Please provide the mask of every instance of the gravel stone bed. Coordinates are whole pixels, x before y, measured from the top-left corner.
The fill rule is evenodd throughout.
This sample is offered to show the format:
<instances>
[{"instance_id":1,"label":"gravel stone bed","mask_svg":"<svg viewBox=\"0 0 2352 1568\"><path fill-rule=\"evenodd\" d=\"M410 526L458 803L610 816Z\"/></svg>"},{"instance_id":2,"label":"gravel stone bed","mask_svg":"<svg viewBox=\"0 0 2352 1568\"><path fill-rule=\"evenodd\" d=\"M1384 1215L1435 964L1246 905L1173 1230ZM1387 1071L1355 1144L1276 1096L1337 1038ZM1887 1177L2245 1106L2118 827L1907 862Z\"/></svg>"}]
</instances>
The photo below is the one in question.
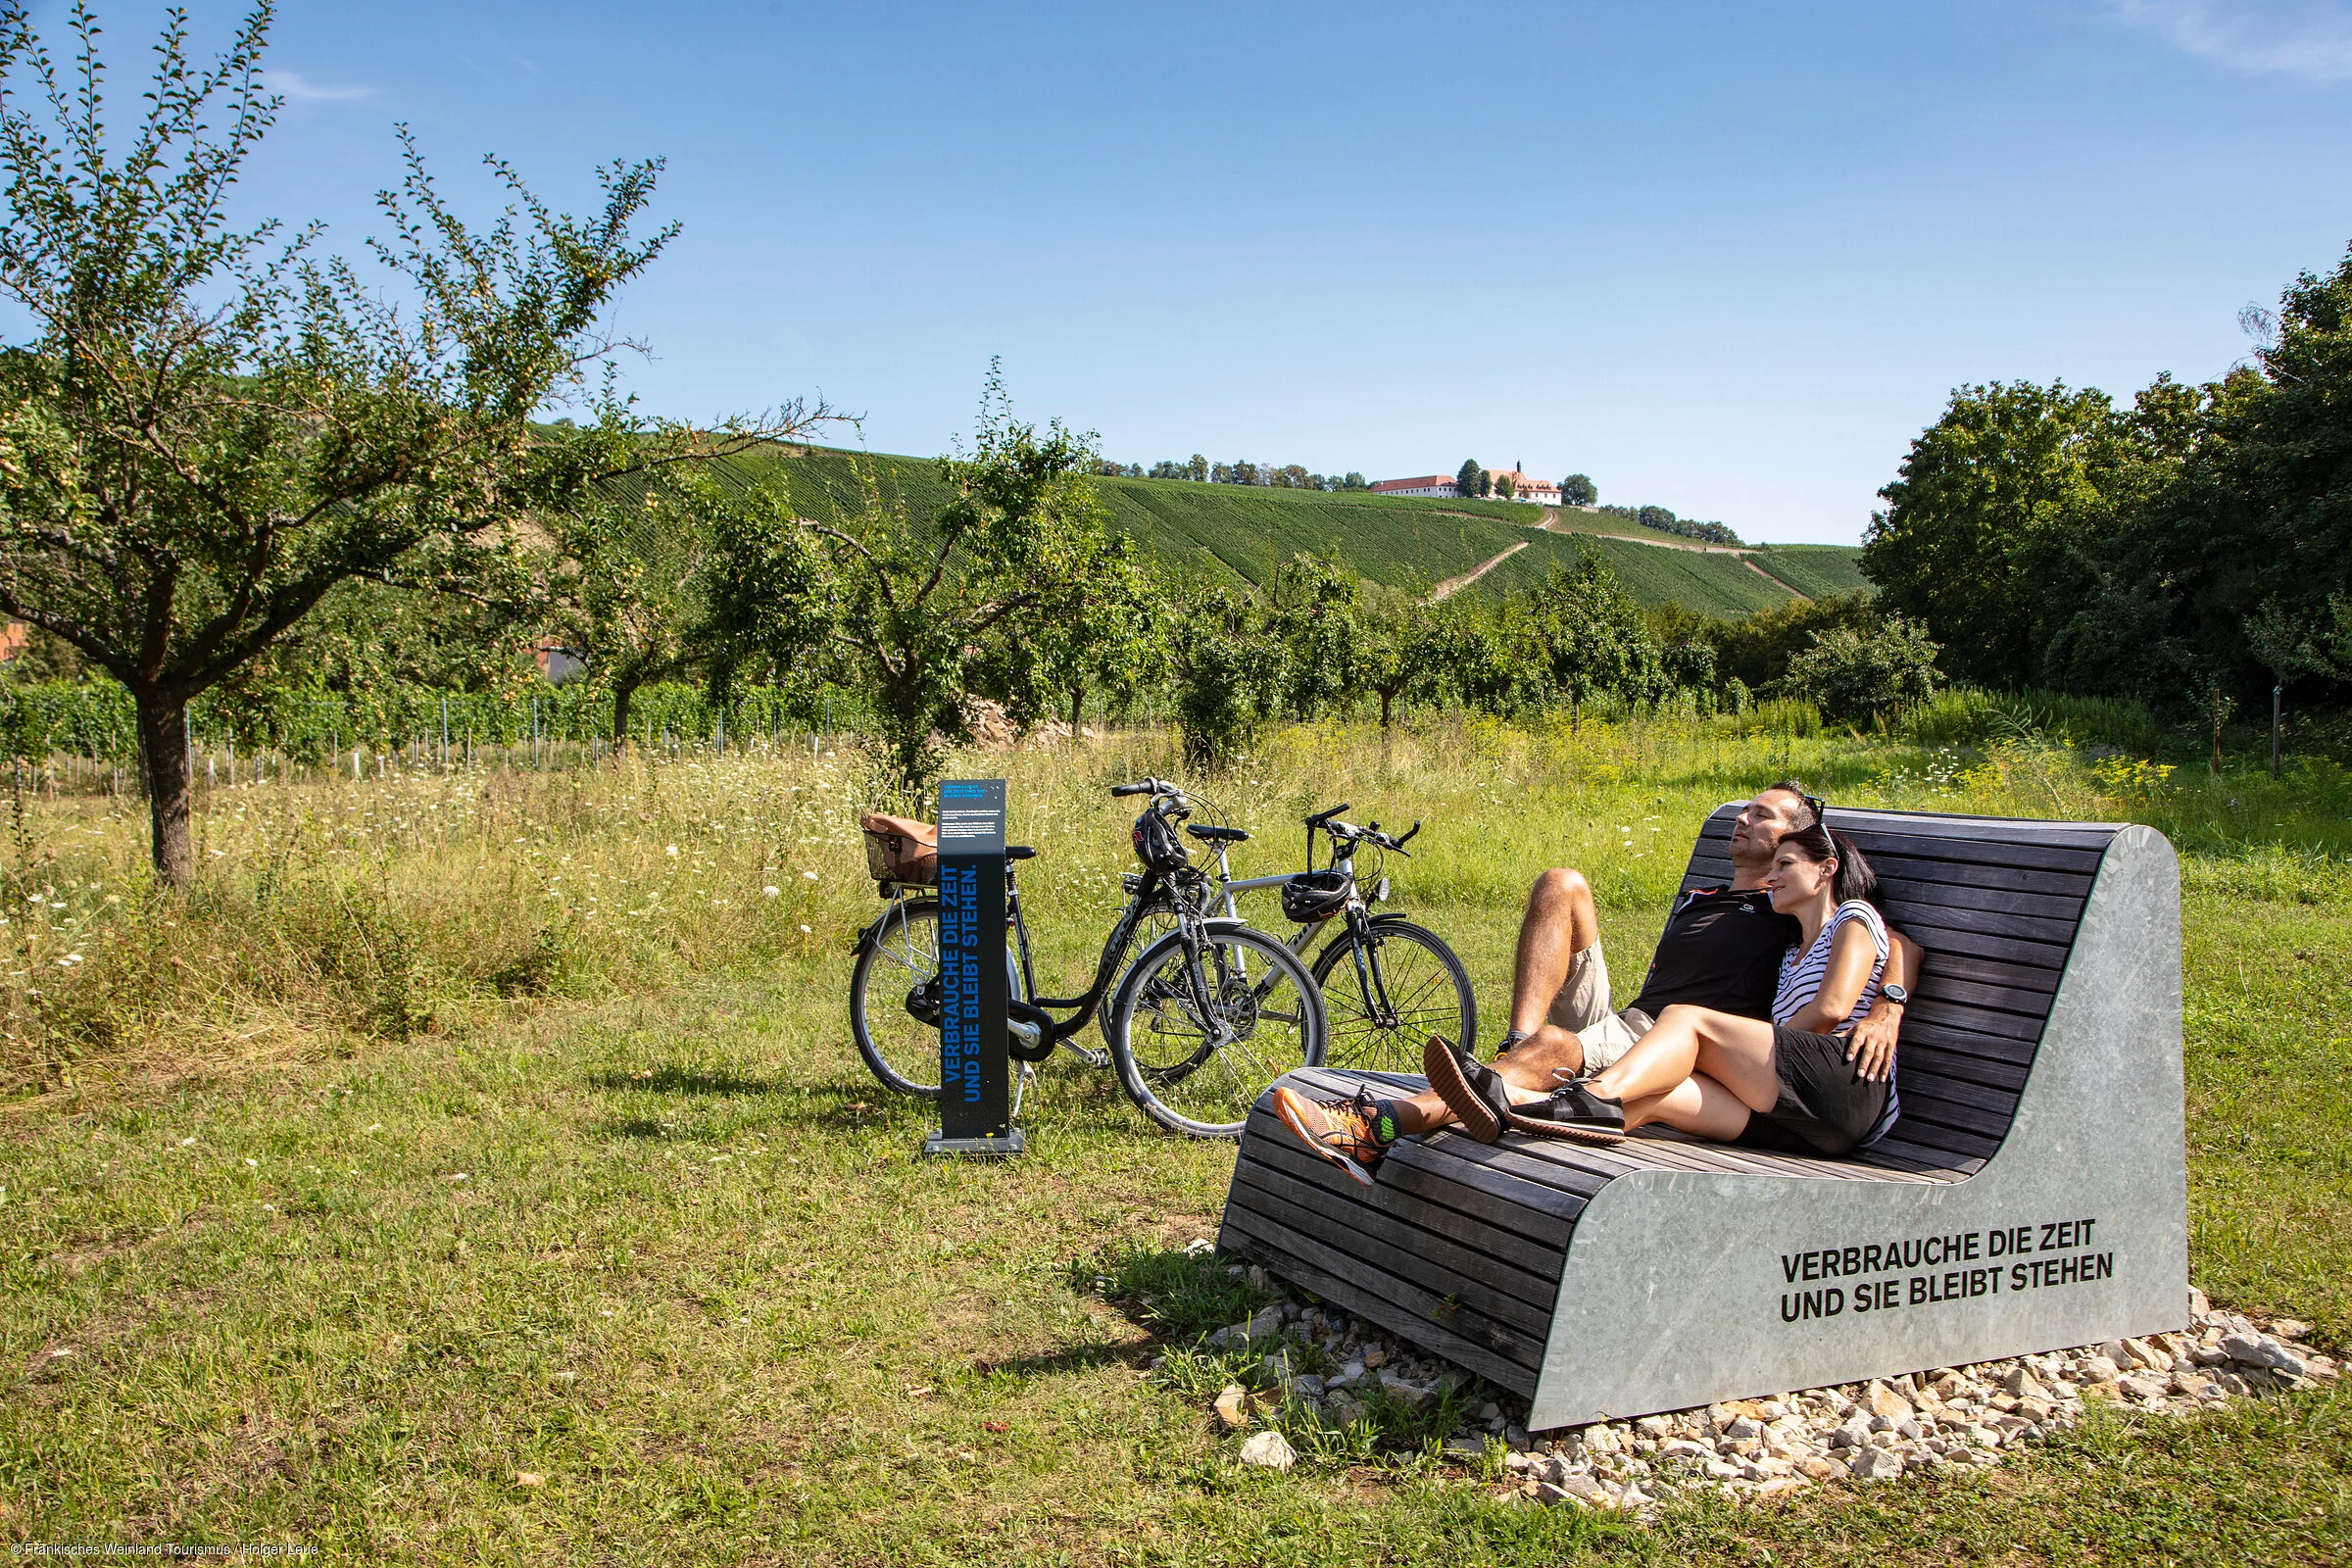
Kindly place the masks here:
<instances>
[{"instance_id":1,"label":"gravel stone bed","mask_svg":"<svg viewBox=\"0 0 2352 1568\"><path fill-rule=\"evenodd\" d=\"M2283 1318L2262 1327L2237 1314L2214 1311L2201 1291L2190 1289L2187 1330L1834 1387L1530 1435L1526 1401L1396 1341L1340 1309L1288 1298L1206 1338L1210 1349L1274 1342L1260 1371L1271 1386L1256 1395L1237 1384L1222 1391L1213 1409L1224 1430L1240 1431L1271 1413L1346 1428L1365 1412L1359 1394L1375 1384L1413 1409L1428 1409L1451 1389L1479 1401L1444 1445L1446 1456L1476 1466L1495 1442L1503 1446L1503 1493L1545 1504L1644 1514L1675 1494L1705 1488L1736 1495L1767 1496L1834 1479L1884 1480L1950 1466L1993 1467L2024 1445L2075 1423L2096 1402L2183 1415L2263 1390L2307 1388L2338 1377L2338 1364L2304 1343L2309 1325ZM1294 1449L1278 1437L1243 1445L1242 1461L1290 1469ZM1327 1377L1291 1370L1292 1346L1312 1347L1339 1371ZM1229 1270L1276 1293L1285 1288L1255 1267Z\"/></svg>"}]
</instances>

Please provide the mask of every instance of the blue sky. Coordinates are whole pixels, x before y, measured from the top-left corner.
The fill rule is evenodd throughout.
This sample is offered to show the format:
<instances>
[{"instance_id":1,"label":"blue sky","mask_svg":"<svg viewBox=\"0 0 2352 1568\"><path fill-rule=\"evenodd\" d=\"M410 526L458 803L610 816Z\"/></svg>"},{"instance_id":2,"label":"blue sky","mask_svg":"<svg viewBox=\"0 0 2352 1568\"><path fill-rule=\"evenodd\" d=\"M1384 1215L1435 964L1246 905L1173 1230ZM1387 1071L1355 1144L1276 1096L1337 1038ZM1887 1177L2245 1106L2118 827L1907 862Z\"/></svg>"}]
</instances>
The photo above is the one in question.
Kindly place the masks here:
<instances>
[{"instance_id":1,"label":"blue sky","mask_svg":"<svg viewBox=\"0 0 2352 1568\"><path fill-rule=\"evenodd\" d=\"M1962 381L2058 377L2126 394L2161 370L2209 379L2248 351L2235 315L2344 254L2352 214L2352 5L2339 0L2097 0L1854 5L1097 5L410 3L285 6L270 57L291 101L244 188L252 211L325 220L337 250L375 232L368 196L396 176L392 122L408 121L450 182L487 207L474 160L495 149L559 205L590 206L594 163L656 154L668 160L658 212L686 225L672 252L623 299L617 321L657 350L624 373L650 408L700 416L818 393L866 416L863 440L876 450L936 454L969 426L989 356L1002 354L1018 412L1095 429L1123 462L1206 453L1386 477L1519 460L1541 476L1587 471L1607 499L1729 521L1750 539L1854 542L1909 440ZM118 88L127 98L157 9L106 5ZM237 8L198 4L199 28L220 37Z\"/></svg>"}]
</instances>

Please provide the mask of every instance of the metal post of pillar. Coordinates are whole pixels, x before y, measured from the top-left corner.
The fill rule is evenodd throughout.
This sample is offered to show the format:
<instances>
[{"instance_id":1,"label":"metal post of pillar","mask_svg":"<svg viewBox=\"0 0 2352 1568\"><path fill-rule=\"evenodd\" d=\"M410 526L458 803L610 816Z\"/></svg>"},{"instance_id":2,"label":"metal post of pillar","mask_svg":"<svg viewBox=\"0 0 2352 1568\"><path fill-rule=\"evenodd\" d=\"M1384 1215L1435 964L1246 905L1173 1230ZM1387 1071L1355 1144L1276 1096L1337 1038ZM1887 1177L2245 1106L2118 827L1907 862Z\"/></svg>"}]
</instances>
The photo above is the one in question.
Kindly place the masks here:
<instances>
[{"instance_id":1,"label":"metal post of pillar","mask_svg":"<svg viewBox=\"0 0 2352 1568\"><path fill-rule=\"evenodd\" d=\"M922 1152L1009 1156L1024 1152L1024 1135L1010 1124L1006 1016L1008 982L1005 948L1005 780L948 780L940 786L939 836L941 997L942 1001L940 1130L926 1139Z\"/></svg>"}]
</instances>

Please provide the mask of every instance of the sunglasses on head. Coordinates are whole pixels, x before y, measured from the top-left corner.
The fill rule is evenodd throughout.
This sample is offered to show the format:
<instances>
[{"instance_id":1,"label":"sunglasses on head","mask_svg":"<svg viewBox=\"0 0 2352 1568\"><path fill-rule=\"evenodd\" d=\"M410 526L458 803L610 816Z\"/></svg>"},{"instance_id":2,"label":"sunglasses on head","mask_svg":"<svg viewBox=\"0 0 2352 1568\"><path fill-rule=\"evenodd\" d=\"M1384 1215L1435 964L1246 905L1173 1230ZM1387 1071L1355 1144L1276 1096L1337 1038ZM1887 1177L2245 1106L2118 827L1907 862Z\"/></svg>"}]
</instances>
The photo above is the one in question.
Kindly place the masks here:
<instances>
[{"instance_id":1,"label":"sunglasses on head","mask_svg":"<svg viewBox=\"0 0 2352 1568\"><path fill-rule=\"evenodd\" d=\"M1826 801L1821 797L1810 795L1804 795L1800 797L1812 812L1814 824L1826 825Z\"/></svg>"}]
</instances>

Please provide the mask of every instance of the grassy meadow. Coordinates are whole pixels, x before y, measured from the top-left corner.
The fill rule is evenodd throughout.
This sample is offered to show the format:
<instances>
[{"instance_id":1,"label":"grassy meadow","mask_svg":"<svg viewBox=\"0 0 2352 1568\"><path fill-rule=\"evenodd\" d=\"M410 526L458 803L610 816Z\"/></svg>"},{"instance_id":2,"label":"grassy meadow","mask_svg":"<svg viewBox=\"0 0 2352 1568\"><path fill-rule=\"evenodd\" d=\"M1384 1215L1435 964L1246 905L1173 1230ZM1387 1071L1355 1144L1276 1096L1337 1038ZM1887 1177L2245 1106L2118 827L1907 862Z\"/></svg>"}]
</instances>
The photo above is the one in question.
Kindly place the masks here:
<instances>
[{"instance_id":1,"label":"grassy meadow","mask_svg":"<svg viewBox=\"0 0 2352 1568\"><path fill-rule=\"evenodd\" d=\"M148 892L142 807L107 797L14 798L0 855L0 1536L17 1544L287 1543L333 1560L880 1563L2298 1562L2352 1559L2352 1396L2293 1394L2181 1423L2116 1413L1991 1471L1872 1487L1835 1485L1760 1506L1682 1502L1651 1528L1497 1502L1456 1469L1407 1449L1333 1454L1281 1477L1238 1468L1197 1391L1148 1372L1152 1355L1250 1307L1249 1289L1180 1250L1215 1229L1233 1150L1156 1132L1102 1074L1060 1057L1022 1109L1032 1152L1004 1166L916 1161L928 1107L892 1099L863 1072L845 1026L850 936L875 909L855 827L861 764L837 752L220 789L200 799L201 887L176 903ZM1596 886L1620 986L1640 974L1703 812L1791 770L1838 803L2153 822L2184 852L2192 1266L2218 1304L2309 1320L2331 1353L2351 1350L2352 777L2329 762L2180 773L1952 701L1906 738L1742 719L1285 729L1206 796L1258 839L1236 858L1244 875L1297 865L1300 812L1351 800L1356 819L1427 823L1412 859L1391 859L1396 902L1447 936L1477 978L1483 1035L1501 1027L1519 899L1543 866L1580 864ZM1013 832L1041 852L1020 873L1054 984L1080 980L1116 905L1130 812L1103 786L1177 765L1169 737L1140 731L1064 749L964 759L966 772L1009 777Z\"/></svg>"}]
</instances>

